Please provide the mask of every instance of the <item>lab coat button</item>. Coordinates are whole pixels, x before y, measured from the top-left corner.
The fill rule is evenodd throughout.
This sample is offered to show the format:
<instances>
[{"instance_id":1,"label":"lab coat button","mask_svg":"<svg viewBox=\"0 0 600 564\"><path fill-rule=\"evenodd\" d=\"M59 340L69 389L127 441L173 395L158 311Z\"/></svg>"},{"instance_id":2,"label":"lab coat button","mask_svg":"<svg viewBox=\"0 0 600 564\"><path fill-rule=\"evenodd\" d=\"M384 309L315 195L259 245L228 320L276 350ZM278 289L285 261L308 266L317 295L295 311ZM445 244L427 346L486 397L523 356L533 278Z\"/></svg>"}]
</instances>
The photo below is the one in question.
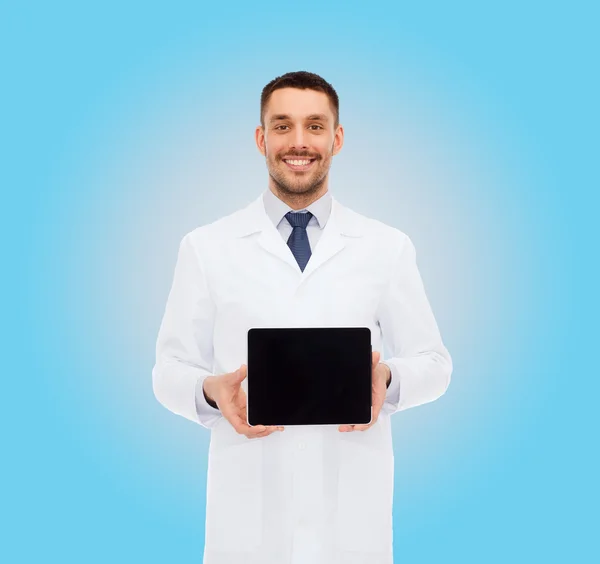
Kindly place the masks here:
<instances>
[{"instance_id":1,"label":"lab coat button","mask_svg":"<svg viewBox=\"0 0 600 564\"><path fill-rule=\"evenodd\" d=\"M298 447L300 450L304 450L305 448L305 443L303 442L299 442L298 445Z\"/></svg>"}]
</instances>

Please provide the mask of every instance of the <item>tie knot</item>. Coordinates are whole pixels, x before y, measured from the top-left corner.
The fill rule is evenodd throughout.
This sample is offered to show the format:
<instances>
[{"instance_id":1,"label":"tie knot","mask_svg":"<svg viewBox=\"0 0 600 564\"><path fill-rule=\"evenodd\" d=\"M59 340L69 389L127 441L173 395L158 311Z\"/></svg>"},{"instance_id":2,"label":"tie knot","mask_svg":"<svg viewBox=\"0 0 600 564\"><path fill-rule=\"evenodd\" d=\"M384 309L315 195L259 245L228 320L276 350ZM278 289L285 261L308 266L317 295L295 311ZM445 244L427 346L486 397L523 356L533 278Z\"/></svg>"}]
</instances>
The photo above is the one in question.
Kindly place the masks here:
<instances>
[{"instance_id":1,"label":"tie knot","mask_svg":"<svg viewBox=\"0 0 600 564\"><path fill-rule=\"evenodd\" d=\"M289 212L284 215L292 227L297 227L306 228L309 222L313 215L311 212Z\"/></svg>"}]
</instances>

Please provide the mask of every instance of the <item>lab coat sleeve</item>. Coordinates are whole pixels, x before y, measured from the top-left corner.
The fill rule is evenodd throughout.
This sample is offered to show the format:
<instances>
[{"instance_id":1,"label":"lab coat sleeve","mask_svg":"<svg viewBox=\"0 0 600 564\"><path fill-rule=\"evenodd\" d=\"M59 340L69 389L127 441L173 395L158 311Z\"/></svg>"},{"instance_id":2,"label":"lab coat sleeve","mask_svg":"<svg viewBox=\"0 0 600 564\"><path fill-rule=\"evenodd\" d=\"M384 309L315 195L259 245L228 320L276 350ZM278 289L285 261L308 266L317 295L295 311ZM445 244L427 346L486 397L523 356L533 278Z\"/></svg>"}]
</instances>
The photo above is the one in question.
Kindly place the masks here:
<instances>
[{"instance_id":1,"label":"lab coat sleeve","mask_svg":"<svg viewBox=\"0 0 600 564\"><path fill-rule=\"evenodd\" d=\"M154 394L158 401L169 410L207 428L213 427L222 416L221 411L212 407L206 402L202 389L204 379L212 374L213 356L213 332L215 309L203 264L193 242L191 234L188 233L181 241L172 284L156 343L156 362L152 372Z\"/></svg>"},{"instance_id":2,"label":"lab coat sleeve","mask_svg":"<svg viewBox=\"0 0 600 564\"><path fill-rule=\"evenodd\" d=\"M390 414L433 401L443 395L449 386L452 370L452 360L442 341L438 327L426 295L424 287L417 265L415 248L409 237L402 233L398 256L393 260L390 279L379 304L377 316L383 340L392 357L381 361L391 368L392 378L382 410Z\"/></svg>"},{"instance_id":3,"label":"lab coat sleeve","mask_svg":"<svg viewBox=\"0 0 600 564\"><path fill-rule=\"evenodd\" d=\"M399 401L400 381L394 365L384 361L380 362L387 365L390 369L391 373L391 377L390 384L386 391L386 395L385 402L392 405L397 405Z\"/></svg>"}]
</instances>

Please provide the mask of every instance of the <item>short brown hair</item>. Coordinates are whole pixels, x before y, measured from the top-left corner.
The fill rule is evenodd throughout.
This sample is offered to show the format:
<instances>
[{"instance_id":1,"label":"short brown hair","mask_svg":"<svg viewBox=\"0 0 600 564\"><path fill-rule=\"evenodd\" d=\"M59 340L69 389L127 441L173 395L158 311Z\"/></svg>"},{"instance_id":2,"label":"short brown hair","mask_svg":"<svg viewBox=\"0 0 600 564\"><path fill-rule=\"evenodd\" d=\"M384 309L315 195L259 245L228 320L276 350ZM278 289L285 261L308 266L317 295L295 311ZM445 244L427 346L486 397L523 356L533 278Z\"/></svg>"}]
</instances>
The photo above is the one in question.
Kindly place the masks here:
<instances>
[{"instance_id":1,"label":"short brown hair","mask_svg":"<svg viewBox=\"0 0 600 564\"><path fill-rule=\"evenodd\" d=\"M317 74L304 71L296 71L287 73L274 79L263 88L261 96L260 119L261 124L264 128L264 115L266 106L273 92L278 89L285 88L311 89L325 93L328 97L331 105L333 106L335 119L334 127L337 127L339 123L339 99L334 87Z\"/></svg>"}]
</instances>

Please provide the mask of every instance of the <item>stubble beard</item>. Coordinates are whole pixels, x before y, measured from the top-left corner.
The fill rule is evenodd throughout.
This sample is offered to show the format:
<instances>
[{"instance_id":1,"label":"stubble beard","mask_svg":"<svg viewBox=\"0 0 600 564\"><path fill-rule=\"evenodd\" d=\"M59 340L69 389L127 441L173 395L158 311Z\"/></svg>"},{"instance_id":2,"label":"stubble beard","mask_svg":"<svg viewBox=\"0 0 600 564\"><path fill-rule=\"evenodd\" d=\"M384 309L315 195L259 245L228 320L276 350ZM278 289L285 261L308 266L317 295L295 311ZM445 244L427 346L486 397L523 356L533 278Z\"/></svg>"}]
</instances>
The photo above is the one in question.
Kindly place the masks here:
<instances>
[{"instance_id":1,"label":"stubble beard","mask_svg":"<svg viewBox=\"0 0 600 564\"><path fill-rule=\"evenodd\" d=\"M313 175L313 179L309 180L304 179L300 179L296 182L289 182L284 173L278 169L277 165L270 166L268 157L267 160L267 165L270 177L275 187L281 195L293 200L298 199L306 200L319 192L322 188L327 178L330 166L331 157L324 168L322 164L322 160L319 156L313 166L320 167ZM286 167L285 163L281 160L277 158L276 162L281 164L282 167Z\"/></svg>"}]
</instances>

